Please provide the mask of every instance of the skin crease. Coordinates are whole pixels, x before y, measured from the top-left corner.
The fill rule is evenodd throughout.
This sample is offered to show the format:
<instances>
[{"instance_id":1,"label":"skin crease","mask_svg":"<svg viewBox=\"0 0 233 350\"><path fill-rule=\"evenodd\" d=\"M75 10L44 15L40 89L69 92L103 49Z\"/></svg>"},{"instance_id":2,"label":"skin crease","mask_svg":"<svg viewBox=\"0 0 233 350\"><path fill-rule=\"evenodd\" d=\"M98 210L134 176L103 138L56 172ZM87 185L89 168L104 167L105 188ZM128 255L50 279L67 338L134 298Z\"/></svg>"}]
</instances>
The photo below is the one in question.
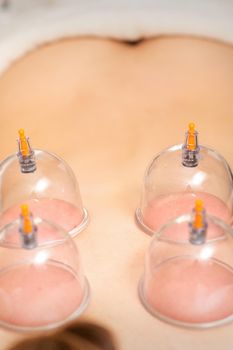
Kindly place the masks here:
<instances>
[{"instance_id":1,"label":"skin crease","mask_svg":"<svg viewBox=\"0 0 233 350\"><path fill-rule=\"evenodd\" d=\"M92 287L92 303L83 318L101 322L113 330L119 340L119 345L123 350L186 349L230 349L233 339L231 325L203 332L194 332L169 326L151 317L140 304L137 294L137 283L143 271L144 255L151 238L141 232L134 223L134 211L138 204L143 175L146 167L153 156L169 145L183 142L185 131L189 122L194 120L200 135L200 142L218 150L233 167L232 137L233 119L233 47L221 43L186 37L161 37L140 42L137 46L108 40L89 38L76 38L63 40L39 47L12 65L0 78L1 158L16 150L17 129L23 126L30 137L32 146L52 151L66 159L73 169L79 181L83 202L90 212L92 222L87 229L75 239L82 257L85 272ZM21 336L1 330L1 349L5 348Z\"/></svg>"}]
</instances>

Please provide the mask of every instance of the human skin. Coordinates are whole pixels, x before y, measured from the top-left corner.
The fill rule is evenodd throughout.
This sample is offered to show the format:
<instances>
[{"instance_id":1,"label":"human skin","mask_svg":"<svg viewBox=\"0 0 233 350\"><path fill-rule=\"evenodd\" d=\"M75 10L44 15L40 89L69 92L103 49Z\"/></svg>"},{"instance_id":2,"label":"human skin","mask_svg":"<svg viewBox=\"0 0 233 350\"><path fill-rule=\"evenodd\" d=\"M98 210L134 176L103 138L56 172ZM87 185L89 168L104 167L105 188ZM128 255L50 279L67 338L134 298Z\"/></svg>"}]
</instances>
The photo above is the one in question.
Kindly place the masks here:
<instances>
[{"instance_id":1,"label":"human skin","mask_svg":"<svg viewBox=\"0 0 233 350\"><path fill-rule=\"evenodd\" d=\"M6 272L0 275L1 286L0 291L1 299L0 303L1 309L1 321L8 327L30 327L43 327L50 326L63 321L67 318L71 317L75 312L78 312L79 308L83 301L83 292L80 283L73 273L61 265L47 264L42 265L37 264L14 266Z\"/></svg>"},{"instance_id":2,"label":"human skin","mask_svg":"<svg viewBox=\"0 0 233 350\"><path fill-rule=\"evenodd\" d=\"M91 221L89 228L75 239L83 258L84 269L92 288L92 303L83 317L103 323L114 331L123 350L182 349L230 349L233 339L231 326L199 333L171 327L150 316L141 305L137 295L137 284L143 270L145 252L151 239L134 224L134 211L139 203L141 186L145 168L154 155L170 145L182 142L189 121L195 122L202 143L217 149L233 166L232 140L233 114L233 47L221 43L200 39L176 37L160 37L133 45L107 40L88 38L76 38L64 40L40 47L13 64L0 78L1 153L2 157L14 152L18 128L24 127L33 147L50 150L65 159L73 169L79 181L83 203L90 213ZM2 349L16 339L16 335L1 330Z\"/></svg>"},{"instance_id":3,"label":"human skin","mask_svg":"<svg viewBox=\"0 0 233 350\"><path fill-rule=\"evenodd\" d=\"M210 194L200 192L196 193L187 193L178 193L172 194L165 196L161 196L156 198L150 202L145 207L143 211L143 223L150 229L152 233L157 231L170 220L187 213L191 213L195 205L195 199L199 198L203 200L205 209L208 214L215 216L230 224L232 223L232 216L230 211L224 203L224 202L217 198L217 197Z\"/></svg>"},{"instance_id":4,"label":"human skin","mask_svg":"<svg viewBox=\"0 0 233 350\"><path fill-rule=\"evenodd\" d=\"M226 265L222 265L215 259L203 260L192 259L185 257L176 257L171 260L166 261L154 270L151 277L145 287L146 301L154 312L158 312L162 316L168 317L172 322L176 321L194 325L205 323L224 321L228 316L232 316L233 310L232 298L233 296L233 275L232 270Z\"/></svg>"}]
</instances>

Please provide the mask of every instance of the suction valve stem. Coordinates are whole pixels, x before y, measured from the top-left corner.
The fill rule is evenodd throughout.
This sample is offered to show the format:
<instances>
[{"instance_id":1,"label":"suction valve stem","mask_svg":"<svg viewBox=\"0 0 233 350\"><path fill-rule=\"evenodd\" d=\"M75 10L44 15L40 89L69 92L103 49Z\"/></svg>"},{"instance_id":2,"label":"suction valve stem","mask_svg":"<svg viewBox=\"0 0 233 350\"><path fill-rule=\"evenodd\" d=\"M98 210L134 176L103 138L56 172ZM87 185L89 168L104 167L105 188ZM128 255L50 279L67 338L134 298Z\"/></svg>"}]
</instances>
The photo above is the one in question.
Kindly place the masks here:
<instances>
[{"instance_id":1,"label":"suction valve stem","mask_svg":"<svg viewBox=\"0 0 233 350\"><path fill-rule=\"evenodd\" d=\"M187 167L196 167L198 164L198 156L200 149L199 145L198 144L198 133L195 129L195 124L190 122L188 131L186 133L186 137L185 142L182 148L182 164Z\"/></svg>"},{"instance_id":2,"label":"suction valve stem","mask_svg":"<svg viewBox=\"0 0 233 350\"><path fill-rule=\"evenodd\" d=\"M34 152L31 147L29 142L29 138L25 136L24 130L20 129L18 133L19 133L18 144L18 148L19 148L17 156L18 156L20 166L22 174L23 173L33 173L36 169L36 163L34 155Z\"/></svg>"},{"instance_id":3,"label":"suction valve stem","mask_svg":"<svg viewBox=\"0 0 233 350\"><path fill-rule=\"evenodd\" d=\"M206 219L206 213L204 207L203 209L203 204L202 200L198 199L197 199L195 203L195 206L193 210L193 218L189 225L190 231L190 243L197 245L199 245L205 243L206 238L206 234L208 225Z\"/></svg>"},{"instance_id":4,"label":"suction valve stem","mask_svg":"<svg viewBox=\"0 0 233 350\"><path fill-rule=\"evenodd\" d=\"M20 224L19 233L20 231L22 243L22 247L26 249L31 249L36 247L37 245L37 228L33 221L33 218L31 213L30 212L27 204L23 204L21 207Z\"/></svg>"}]
</instances>

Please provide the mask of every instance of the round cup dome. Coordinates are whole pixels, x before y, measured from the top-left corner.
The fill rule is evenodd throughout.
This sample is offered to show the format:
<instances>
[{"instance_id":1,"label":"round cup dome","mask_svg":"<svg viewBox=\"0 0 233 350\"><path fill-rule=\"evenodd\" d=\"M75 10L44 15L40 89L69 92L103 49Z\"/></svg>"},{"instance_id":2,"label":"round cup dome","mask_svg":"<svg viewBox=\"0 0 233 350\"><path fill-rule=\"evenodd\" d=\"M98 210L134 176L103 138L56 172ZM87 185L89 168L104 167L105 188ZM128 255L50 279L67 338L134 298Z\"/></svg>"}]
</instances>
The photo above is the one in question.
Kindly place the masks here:
<instances>
[{"instance_id":1,"label":"round cup dome","mask_svg":"<svg viewBox=\"0 0 233 350\"><path fill-rule=\"evenodd\" d=\"M231 171L229 166L222 156L214 150L204 146L199 146L196 138L196 145L194 150L189 150L187 146L187 135L185 145L175 145L163 151L153 159L146 172L142 190L140 207L136 211L136 219L142 229L151 235L169 220L185 213L191 211L195 198L201 198L205 203L206 210L210 214L220 218L230 224L232 223L233 205L233 180ZM193 133L197 138L197 131Z\"/></svg>"},{"instance_id":2,"label":"round cup dome","mask_svg":"<svg viewBox=\"0 0 233 350\"><path fill-rule=\"evenodd\" d=\"M87 306L89 299L89 285L82 271L79 254L75 245L69 235L60 227L48 221L38 218L34 218L33 225L30 221L26 221L26 227L31 229L27 232L23 232L22 217L0 229L0 326L15 331L20 331L25 332L39 330L45 330L57 327L75 318L81 314Z\"/></svg>"},{"instance_id":3,"label":"round cup dome","mask_svg":"<svg viewBox=\"0 0 233 350\"><path fill-rule=\"evenodd\" d=\"M195 230L191 224L194 215L187 214L170 221L153 236L152 241L146 255L144 274L139 283L139 296L146 309L153 315L162 320L179 326L199 328L205 328L224 324L233 320L233 232L232 228L219 219L211 216L205 215L205 225ZM196 223L198 227L199 221L198 217Z\"/></svg>"},{"instance_id":4,"label":"round cup dome","mask_svg":"<svg viewBox=\"0 0 233 350\"><path fill-rule=\"evenodd\" d=\"M87 210L83 207L78 184L73 172L66 162L55 155L46 151L38 150L31 150L28 139L24 138L24 142L23 147L19 140L19 152L10 156L1 162L0 167L0 209L1 213L0 222L1 227L18 217L18 210L20 203L24 202L28 203L34 215L56 223L69 232L71 236L74 236L84 229L88 222L88 215ZM24 144L28 145L27 152L23 149Z\"/></svg>"}]
</instances>

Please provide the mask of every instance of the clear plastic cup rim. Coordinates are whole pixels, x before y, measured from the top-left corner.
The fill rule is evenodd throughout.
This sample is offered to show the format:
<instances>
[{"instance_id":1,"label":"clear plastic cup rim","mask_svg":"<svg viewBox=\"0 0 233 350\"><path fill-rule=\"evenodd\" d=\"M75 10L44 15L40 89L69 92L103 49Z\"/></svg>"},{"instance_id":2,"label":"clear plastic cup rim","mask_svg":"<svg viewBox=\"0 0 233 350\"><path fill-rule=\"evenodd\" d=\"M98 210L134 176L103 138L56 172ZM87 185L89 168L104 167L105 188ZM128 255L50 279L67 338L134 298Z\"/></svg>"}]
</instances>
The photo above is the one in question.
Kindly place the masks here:
<instances>
[{"instance_id":1,"label":"clear plastic cup rim","mask_svg":"<svg viewBox=\"0 0 233 350\"><path fill-rule=\"evenodd\" d=\"M90 221L90 217L88 212L86 208L84 206L83 211L83 218L81 222L71 230L69 232L70 237L74 238L85 229L88 225Z\"/></svg>"},{"instance_id":2,"label":"clear plastic cup rim","mask_svg":"<svg viewBox=\"0 0 233 350\"><path fill-rule=\"evenodd\" d=\"M136 222L138 226L142 231L151 236L153 236L156 231L154 231L147 226L143 221L143 216L140 208L138 207L135 212L135 216Z\"/></svg>"}]
</instances>

